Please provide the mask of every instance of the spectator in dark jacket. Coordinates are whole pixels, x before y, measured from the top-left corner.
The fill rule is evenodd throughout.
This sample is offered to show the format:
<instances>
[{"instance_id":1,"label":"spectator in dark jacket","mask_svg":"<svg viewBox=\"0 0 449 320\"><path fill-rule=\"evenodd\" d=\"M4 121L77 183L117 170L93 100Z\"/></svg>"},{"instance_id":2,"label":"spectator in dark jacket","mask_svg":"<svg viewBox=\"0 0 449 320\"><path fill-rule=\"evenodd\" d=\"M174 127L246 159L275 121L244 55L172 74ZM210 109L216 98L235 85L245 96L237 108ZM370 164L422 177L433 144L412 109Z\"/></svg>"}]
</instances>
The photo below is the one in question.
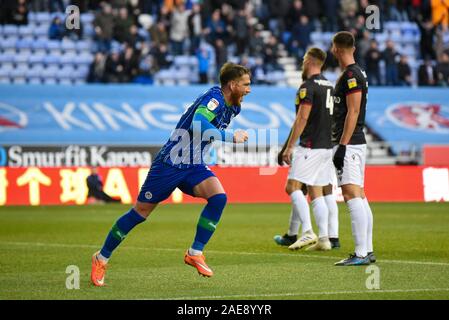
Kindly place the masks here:
<instances>
[{"instance_id":1,"label":"spectator in dark jacket","mask_svg":"<svg viewBox=\"0 0 449 320\"><path fill-rule=\"evenodd\" d=\"M88 189L88 202L90 203L94 203L98 201L103 202L122 202L119 200L111 197L103 191L103 183L101 178L98 173L98 169L94 168L93 167L91 175L88 176L86 180L87 185Z\"/></svg>"},{"instance_id":2,"label":"spectator in dark jacket","mask_svg":"<svg viewBox=\"0 0 449 320\"><path fill-rule=\"evenodd\" d=\"M302 15L304 16L300 16L297 22L293 28L291 37L290 52L297 58L301 60L307 48L311 42L310 35L313 30L313 26L309 22L308 16Z\"/></svg>"},{"instance_id":3,"label":"spectator in dark jacket","mask_svg":"<svg viewBox=\"0 0 449 320\"><path fill-rule=\"evenodd\" d=\"M194 55L198 48L200 44L202 33L202 26L201 7L198 3L194 3L196 4L193 4L191 12L188 18L188 22L190 42L190 55Z\"/></svg>"},{"instance_id":4,"label":"spectator in dark jacket","mask_svg":"<svg viewBox=\"0 0 449 320\"><path fill-rule=\"evenodd\" d=\"M225 45L224 41L221 39L216 39L214 48L215 50L216 68L218 72L224 64L225 63L226 63L228 59L228 55L227 48Z\"/></svg>"},{"instance_id":5,"label":"spectator in dark jacket","mask_svg":"<svg viewBox=\"0 0 449 320\"><path fill-rule=\"evenodd\" d=\"M256 28L252 33L252 34L249 41L250 51L250 55L253 56L262 56L264 51L264 46L265 46L263 38L260 30Z\"/></svg>"},{"instance_id":6,"label":"spectator in dark jacket","mask_svg":"<svg viewBox=\"0 0 449 320\"><path fill-rule=\"evenodd\" d=\"M214 10L211 17L210 18L204 31L206 35L206 38L209 43L214 43L217 38L224 39L226 38L226 34L227 32L225 23L221 16L221 13L219 9L215 9L217 10Z\"/></svg>"},{"instance_id":7,"label":"spectator in dark jacket","mask_svg":"<svg viewBox=\"0 0 449 320\"><path fill-rule=\"evenodd\" d=\"M336 32L338 28L337 19L337 15L339 4L339 0L322 0L323 6L322 4L323 9L324 19L324 26L323 24L324 31L331 32Z\"/></svg>"},{"instance_id":8,"label":"spectator in dark jacket","mask_svg":"<svg viewBox=\"0 0 449 320\"><path fill-rule=\"evenodd\" d=\"M118 17L114 18L114 24L113 35L114 39L118 41L119 42L124 42L129 36L129 32L130 28L133 24L133 22L131 18L130 18L128 14L128 9L125 7L123 7L119 9L119 13Z\"/></svg>"},{"instance_id":9,"label":"spectator in dark jacket","mask_svg":"<svg viewBox=\"0 0 449 320\"><path fill-rule=\"evenodd\" d=\"M429 56L432 60L436 59L436 53L434 47L434 38L436 30L436 27L433 25L431 20L424 20L420 17L418 17L417 21L416 21L420 30L421 37L420 40L420 52L422 58Z\"/></svg>"},{"instance_id":10,"label":"spectator in dark jacket","mask_svg":"<svg viewBox=\"0 0 449 320\"><path fill-rule=\"evenodd\" d=\"M400 54L396 51L394 44L390 39L386 43L386 49L382 52L382 57L385 62L386 74L386 85L390 85L395 86L399 83L398 82L397 63L399 59Z\"/></svg>"},{"instance_id":11,"label":"spectator in dark jacket","mask_svg":"<svg viewBox=\"0 0 449 320\"><path fill-rule=\"evenodd\" d=\"M248 23L248 18L244 10L239 10L237 15L235 16L234 21L235 40L237 48L237 55L241 55L245 53L247 47L249 42L249 37L250 31Z\"/></svg>"},{"instance_id":12,"label":"spectator in dark jacket","mask_svg":"<svg viewBox=\"0 0 449 320\"><path fill-rule=\"evenodd\" d=\"M418 85L421 86L435 86L437 83L437 74L434 66L432 60L428 57L427 56L423 64L419 67L418 72Z\"/></svg>"},{"instance_id":13,"label":"spectator in dark jacket","mask_svg":"<svg viewBox=\"0 0 449 320\"><path fill-rule=\"evenodd\" d=\"M406 55L402 55L398 64L398 80L400 85L405 86L411 86L412 82L411 73L411 69L408 63L408 59Z\"/></svg>"},{"instance_id":14,"label":"spectator in dark jacket","mask_svg":"<svg viewBox=\"0 0 449 320\"><path fill-rule=\"evenodd\" d=\"M106 58L104 54L100 52L97 52L95 56L94 61L91 63L87 80L88 83L99 83L104 82L104 78L105 66Z\"/></svg>"},{"instance_id":15,"label":"spectator in dark jacket","mask_svg":"<svg viewBox=\"0 0 449 320\"><path fill-rule=\"evenodd\" d=\"M54 40L62 40L64 37L66 33L65 25L62 23L61 19L57 16L55 17L54 17L51 24L49 28L49 39Z\"/></svg>"},{"instance_id":16,"label":"spectator in dark jacket","mask_svg":"<svg viewBox=\"0 0 449 320\"><path fill-rule=\"evenodd\" d=\"M439 61L436 67L436 71L437 75L438 83L441 86L445 86L445 87L449 86L449 57L448 53L444 52L443 52Z\"/></svg>"},{"instance_id":17,"label":"spectator in dark jacket","mask_svg":"<svg viewBox=\"0 0 449 320\"><path fill-rule=\"evenodd\" d=\"M118 51L113 51L108 57L106 60L105 67L105 81L108 83L121 83L124 75L124 68Z\"/></svg>"},{"instance_id":18,"label":"spectator in dark jacket","mask_svg":"<svg viewBox=\"0 0 449 320\"><path fill-rule=\"evenodd\" d=\"M268 10L270 13L269 27L270 29L276 37L280 37L285 30L286 26L285 25L286 18L290 8L290 0L267 0Z\"/></svg>"},{"instance_id":19,"label":"spectator in dark jacket","mask_svg":"<svg viewBox=\"0 0 449 320\"><path fill-rule=\"evenodd\" d=\"M305 15L304 8L304 6L302 0L294 0L288 12L286 19L286 26L288 30L292 30L294 25L296 24L299 19L300 15Z\"/></svg>"},{"instance_id":20,"label":"spectator in dark jacket","mask_svg":"<svg viewBox=\"0 0 449 320\"><path fill-rule=\"evenodd\" d=\"M123 75L122 82L132 82L133 79L138 75L139 69L139 59L138 54L137 54L132 46L127 46L122 54L120 58L123 65Z\"/></svg>"},{"instance_id":21,"label":"spectator in dark jacket","mask_svg":"<svg viewBox=\"0 0 449 320\"><path fill-rule=\"evenodd\" d=\"M369 85L377 86L381 85L380 72L379 65L381 58L381 54L378 48L377 41L373 39L370 43L370 47L367 52L365 56L365 62Z\"/></svg>"},{"instance_id":22,"label":"spectator in dark jacket","mask_svg":"<svg viewBox=\"0 0 449 320\"><path fill-rule=\"evenodd\" d=\"M151 41L153 44L157 45L161 45L161 44L169 46L168 45L169 41L169 37L166 26L164 22L159 20L157 23L152 25L149 30Z\"/></svg>"},{"instance_id":23,"label":"spectator in dark jacket","mask_svg":"<svg viewBox=\"0 0 449 320\"><path fill-rule=\"evenodd\" d=\"M28 13L27 4L25 0L17 0L17 4L12 12L11 19L10 23L17 25L27 25L28 23Z\"/></svg>"},{"instance_id":24,"label":"spectator in dark jacket","mask_svg":"<svg viewBox=\"0 0 449 320\"><path fill-rule=\"evenodd\" d=\"M103 3L103 7L101 12L96 15L94 20L95 32L95 37L97 42L98 50L104 52L109 52L111 45L111 41L113 36L114 22L114 18L112 14L112 9L111 5L107 3Z\"/></svg>"}]
</instances>

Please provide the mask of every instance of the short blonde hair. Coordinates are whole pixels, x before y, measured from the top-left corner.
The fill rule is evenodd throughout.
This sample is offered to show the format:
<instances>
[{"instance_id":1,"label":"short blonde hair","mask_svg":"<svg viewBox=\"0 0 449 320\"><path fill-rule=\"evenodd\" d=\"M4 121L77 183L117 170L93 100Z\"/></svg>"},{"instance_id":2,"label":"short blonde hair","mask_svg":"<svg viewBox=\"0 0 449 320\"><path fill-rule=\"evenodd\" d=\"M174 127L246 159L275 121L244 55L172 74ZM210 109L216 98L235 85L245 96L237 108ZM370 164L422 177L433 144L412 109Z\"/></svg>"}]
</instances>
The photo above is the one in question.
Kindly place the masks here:
<instances>
[{"instance_id":1,"label":"short blonde hair","mask_svg":"<svg viewBox=\"0 0 449 320\"><path fill-rule=\"evenodd\" d=\"M325 63L327 55L324 51L319 48L315 47L311 47L313 48L308 49L306 53L306 55L307 55L319 61L322 66Z\"/></svg>"}]
</instances>

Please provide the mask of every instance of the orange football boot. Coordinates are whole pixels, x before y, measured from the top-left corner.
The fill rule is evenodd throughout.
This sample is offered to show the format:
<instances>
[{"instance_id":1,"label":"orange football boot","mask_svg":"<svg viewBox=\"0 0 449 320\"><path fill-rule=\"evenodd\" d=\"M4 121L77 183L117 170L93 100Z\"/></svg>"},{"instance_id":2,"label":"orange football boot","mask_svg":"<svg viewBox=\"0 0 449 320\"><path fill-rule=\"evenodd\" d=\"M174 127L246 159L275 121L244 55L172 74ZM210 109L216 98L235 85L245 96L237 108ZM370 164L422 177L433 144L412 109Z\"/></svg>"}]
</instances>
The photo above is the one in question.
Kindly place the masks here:
<instances>
[{"instance_id":1,"label":"orange football boot","mask_svg":"<svg viewBox=\"0 0 449 320\"><path fill-rule=\"evenodd\" d=\"M213 271L209 268L205 262L205 258L204 255L189 255L188 251L187 250L185 254L184 261L185 263L192 266L196 268L199 274L205 277L209 277L213 276Z\"/></svg>"},{"instance_id":2,"label":"orange football boot","mask_svg":"<svg viewBox=\"0 0 449 320\"><path fill-rule=\"evenodd\" d=\"M96 286L105 286L104 279L106 271L107 265L107 264L103 262L97 257L99 253L100 252L97 252L93 254L92 259L91 282Z\"/></svg>"}]
</instances>

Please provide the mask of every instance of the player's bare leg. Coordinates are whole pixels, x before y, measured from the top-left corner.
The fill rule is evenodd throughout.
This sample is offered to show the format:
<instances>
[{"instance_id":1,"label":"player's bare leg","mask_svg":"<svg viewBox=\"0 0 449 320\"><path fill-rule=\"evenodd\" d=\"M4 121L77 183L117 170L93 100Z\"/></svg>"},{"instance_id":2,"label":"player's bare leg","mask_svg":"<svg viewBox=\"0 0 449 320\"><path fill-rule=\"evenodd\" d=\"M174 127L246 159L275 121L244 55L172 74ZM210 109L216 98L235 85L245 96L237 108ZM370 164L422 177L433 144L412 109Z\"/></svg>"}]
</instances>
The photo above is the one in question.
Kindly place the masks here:
<instances>
[{"instance_id":1,"label":"player's bare leg","mask_svg":"<svg viewBox=\"0 0 449 320\"><path fill-rule=\"evenodd\" d=\"M199 274L209 278L214 274L210 267L206 264L204 255L203 254L203 248L208 242L216 228L227 200L225 191L217 177L209 177L194 187L193 191L195 196L207 200L208 202L201 215L197 226L197 230L194 241L191 248L186 251L184 259L185 263L196 268Z\"/></svg>"}]
</instances>

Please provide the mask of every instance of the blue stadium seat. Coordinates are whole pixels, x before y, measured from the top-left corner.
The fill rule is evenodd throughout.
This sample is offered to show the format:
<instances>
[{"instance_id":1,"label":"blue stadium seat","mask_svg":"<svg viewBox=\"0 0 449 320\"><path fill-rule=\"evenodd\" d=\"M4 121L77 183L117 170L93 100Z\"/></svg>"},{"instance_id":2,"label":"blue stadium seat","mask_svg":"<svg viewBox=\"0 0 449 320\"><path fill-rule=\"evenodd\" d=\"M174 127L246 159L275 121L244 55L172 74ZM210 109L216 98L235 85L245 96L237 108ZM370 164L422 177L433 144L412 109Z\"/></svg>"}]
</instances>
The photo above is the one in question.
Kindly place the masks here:
<instances>
[{"instance_id":1,"label":"blue stadium seat","mask_svg":"<svg viewBox=\"0 0 449 320\"><path fill-rule=\"evenodd\" d=\"M197 67L198 65L198 61L197 57L193 56L190 56L189 61L190 59L190 65L193 67Z\"/></svg>"},{"instance_id":2,"label":"blue stadium seat","mask_svg":"<svg viewBox=\"0 0 449 320\"><path fill-rule=\"evenodd\" d=\"M22 39L17 41L15 46L17 50L18 49L29 49L31 50L33 46L34 41L32 40L26 39Z\"/></svg>"},{"instance_id":3,"label":"blue stadium seat","mask_svg":"<svg viewBox=\"0 0 449 320\"><path fill-rule=\"evenodd\" d=\"M332 38L334 34L331 32L323 32L322 35L322 41L328 44L330 44L332 40Z\"/></svg>"},{"instance_id":4,"label":"blue stadium seat","mask_svg":"<svg viewBox=\"0 0 449 320\"><path fill-rule=\"evenodd\" d=\"M385 32L381 33L375 33L374 37L375 39L379 44L385 42L388 38L388 34Z\"/></svg>"},{"instance_id":5,"label":"blue stadium seat","mask_svg":"<svg viewBox=\"0 0 449 320\"><path fill-rule=\"evenodd\" d=\"M70 54L65 54L60 56L59 61L60 64L63 65L74 65L75 63L76 58L76 54L72 53L68 53Z\"/></svg>"},{"instance_id":6,"label":"blue stadium seat","mask_svg":"<svg viewBox=\"0 0 449 320\"><path fill-rule=\"evenodd\" d=\"M176 71L173 78L176 80L177 84L182 85L188 85L190 81L190 68L185 68L185 67Z\"/></svg>"},{"instance_id":7,"label":"blue stadium seat","mask_svg":"<svg viewBox=\"0 0 449 320\"><path fill-rule=\"evenodd\" d=\"M94 59L94 57L92 54L88 53L83 53L81 54L76 56L74 63L77 65L90 65Z\"/></svg>"},{"instance_id":8,"label":"blue stadium seat","mask_svg":"<svg viewBox=\"0 0 449 320\"><path fill-rule=\"evenodd\" d=\"M41 79L41 75L44 69L42 66L38 66L40 67L31 68L26 71L26 78L28 83L33 84L39 84L42 82Z\"/></svg>"},{"instance_id":9,"label":"blue stadium seat","mask_svg":"<svg viewBox=\"0 0 449 320\"><path fill-rule=\"evenodd\" d=\"M59 83L62 84L72 84L73 74L75 72L74 68L70 66L65 66L64 68L60 69L56 72L56 78L57 78Z\"/></svg>"},{"instance_id":10,"label":"blue stadium seat","mask_svg":"<svg viewBox=\"0 0 449 320\"><path fill-rule=\"evenodd\" d=\"M174 65L178 67L189 66L190 64L190 58L191 57L182 55L180 56L175 56L173 61Z\"/></svg>"},{"instance_id":11,"label":"blue stadium seat","mask_svg":"<svg viewBox=\"0 0 449 320\"><path fill-rule=\"evenodd\" d=\"M35 17L35 21L41 25L44 24L48 24L50 23L52 18L50 13L46 12L38 12Z\"/></svg>"},{"instance_id":12,"label":"blue stadium seat","mask_svg":"<svg viewBox=\"0 0 449 320\"><path fill-rule=\"evenodd\" d=\"M29 24L33 24L36 23L36 13L31 11L28 14L28 22Z\"/></svg>"},{"instance_id":13,"label":"blue stadium seat","mask_svg":"<svg viewBox=\"0 0 449 320\"><path fill-rule=\"evenodd\" d=\"M83 37L86 39L90 39L94 37L95 35L95 30L93 25L91 24L86 24L82 26L83 28Z\"/></svg>"},{"instance_id":14,"label":"blue stadium seat","mask_svg":"<svg viewBox=\"0 0 449 320\"><path fill-rule=\"evenodd\" d=\"M410 30L403 30L402 33L402 40L401 38L402 43L415 43L415 35L414 31Z\"/></svg>"},{"instance_id":15,"label":"blue stadium seat","mask_svg":"<svg viewBox=\"0 0 449 320\"><path fill-rule=\"evenodd\" d=\"M80 40L76 42L76 51L77 49L78 53L87 52L91 52L92 50L92 43L91 45L90 41L84 40Z\"/></svg>"},{"instance_id":16,"label":"blue stadium seat","mask_svg":"<svg viewBox=\"0 0 449 320\"><path fill-rule=\"evenodd\" d=\"M26 69L20 68L16 68L10 71L9 76L14 84L25 84L26 82Z\"/></svg>"},{"instance_id":17,"label":"blue stadium seat","mask_svg":"<svg viewBox=\"0 0 449 320\"><path fill-rule=\"evenodd\" d=\"M313 43L317 42L322 41L322 33L320 32L315 31L310 34L311 40Z\"/></svg>"},{"instance_id":18,"label":"blue stadium seat","mask_svg":"<svg viewBox=\"0 0 449 320\"><path fill-rule=\"evenodd\" d=\"M8 68L0 67L0 77L9 77L9 75L12 69L13 71L13 68Z\"/></svg>"},{"instance_id":19,"label":"blue stadium seat","mask_svg":"<svg viewBox=\"0 0 449 320\"><path fill-rule=\"evenodd\" d=\"M68 40L63 40L61 43L61 50L62 50L66 53L76 53L76 43L74 41Z\"/></svg>"},{"instance_id":20,"label":"blue stadium seat","mask_svg":"<svg viewBox=\"0 0 449 320\"><path fill-rule=\"evenodd\" d=\"M14 25L4 25L2 31L3 35L8 36L15 35L13 36L18 36L18 26Z\"/></svg>"},{"instance_id":21,"label":"blue stadium seat","mask_svg":"<svg viewBox=\"0 0 449 320\"><path fill-rule=\"evenodd\" d=\"M384 23L384 29L388 31L391 30L400 30L401 28L401 24L399 22L393 21L388 21Z\"/></svg>"},{"instance_id":22,"label":"blue stadium seat","mask_svg":"<svg viewBox=\"0 0 449 320\"><path fill-rule=\"evenodd\" d=\"M443 38L443 43L447 45L449 44L449 32L445 32L447 33L444 33Z\"/></svg>"},{"instance_id":23,"label":"blue stadium seat","mask_svg":"<svg viewBox=\"0 0 449 320\"><path fill-rule=\"evenodd\" d=\"M54 67L50 67L43 70L42 69L41 76L44 84L53 84L57 83L56 79L57 71L58 73L58 68Z\"/></svg>"},{"instance_id":24,"label":"blue stadium seat","mask_svg":"<svg viewBox=\"0 0 449 320\"><path fill-rule=\"evenodd\" d=\"M95 18L95 15L92 13L83 13L80 15L81 21L81 22L83 25L88 24L92 24Z\"/></svg>"},{"instance_id":25,"label":"blue stadium seat","mask_svg":"<svg viewBox=\"0 0 449 320\"><path fill-rule=\"evenodd\" d=\"M46 47L47 51L51 53L58 52L60 52L61 48L61 42L59 41L53 40L49 40L48 42L47 40Z\"/></svg>"},{"instance_id":26,"label":"blue stadium seat","mask_svg":"<svg viewBox=\"0 0 449 320\"><path fill-rule=\"evenodd\" d=\"M42 25L37 27L33 30L33 35L37 38L48 38L49 31L49 27L46 25Z\"/></svg>"},{"instance_id":27,"label":"blue stadium seat","mask_svg":"<svg viewBox=\"0 0 449 320\"><path fill-rule=\"evenodd\" d=\"M80 76L84 78L86 78L89 72L89 66L78 66L75 72Z\"/></svg>"},{"instance_id":28,"label":"blue stadium seat","mask_svg":"<svg viewBox=\"0 0 449 320\"><path fill-rule=\"evenodd\" d=\"M42 54L33 54L29 56L28 60L28 64L32 66L41 66L44 64L44 60L46 56L47 55L40 53Z\"/></svg>"},{"instance_id":29,"label":"blue stadium seat","mask_svg":"<svg viewBox=\"0 0 449 320\"><path fill-rule=\"evenodd\" d=\"M155 80L160 83L162 84L169 85L174 85L175 83L175 77L176 71L172 69L168 69L166 70L162 70L158 72L155 76Z\"/></svg>"},{"instance_id":30,"label":"blue stadium seat","mask_svg":"<svg viewBox=\"0 0 449 320\"><path fill-rule=\"evenodd\" d=\"M47 67L52 66L59 66L60 57L55 55L46 55L44 58L43 62Z\"/></svg>"},{"instance_id":31,"label":"blue stadium seat","mask_svg":"<svg viewBox=\"0 0 449 320\"><path fill-rule=\"evenodd\" d=\"M11 53L5 53L0 55L0 62L2 65L7 64L12 64L14 62L15 54Z\"/></svg>"},{"instance_id":32,"label":"blue stadium seat","mask_svg":"<svg viewBox=\"0 0 449 320\"><path fill-rule=\"evenodd\" d=\"M14 62L16 66L17 69L25 68L24 69L28 68L28 64L29 56L28 54L16 54L14 58Z\"/></svg>"},{"instance_id":33,"label":"blue stadium seat","mask_svg":"<svg viewBox=\"0 0 449 320\"><path fill-rule=\"evenodd\" d=\"M402 35L400 30L391 30L390 32L389 39L393 41L393 42L397 44L402 42Z\"/></svg>"},{"instance_id":34,"label":"blue stadium seat","mask_svg":"<svg viewBox=\"0 0 449 320\"><path fill-rule=\"evenodd\" d=\"M29 25L19 26L18 34L23 38L29 37L33 35L33 30L31 26Z\"/></svg>"},{"instance_id":35,"label":"blue stadium seat","mask_svg":"<svg viewBox=\"0 0 449 320\"><path fill-rule=\"evenodd\" d=\"M14 37L9 37L5 39L0 39L0 48L1 48L3 52L10 51L15 51L17 39Z\"/></svg>"},{"instance_id":36,"label":"blue stadium seat","mask_svg":"<svg viewBox=\"0 0 449 320\"><path fill-rule=\"evenodd\" d=\"M32 45L32 48L35 54L46 54L46 46L47 40L39 39L38 39L34 41Z\"/></svg>"},{"instance_id":37,"label":"blue stadium seat","mask_svg":"<svg viewBox=\"0 0 449 320\"><path fill-rule=\"evenodd\" d=\"M0 84L6 84L10 83L10 78L9 76L12 69L10 69L0 68Z\"/></svg>"}]
</instances>

